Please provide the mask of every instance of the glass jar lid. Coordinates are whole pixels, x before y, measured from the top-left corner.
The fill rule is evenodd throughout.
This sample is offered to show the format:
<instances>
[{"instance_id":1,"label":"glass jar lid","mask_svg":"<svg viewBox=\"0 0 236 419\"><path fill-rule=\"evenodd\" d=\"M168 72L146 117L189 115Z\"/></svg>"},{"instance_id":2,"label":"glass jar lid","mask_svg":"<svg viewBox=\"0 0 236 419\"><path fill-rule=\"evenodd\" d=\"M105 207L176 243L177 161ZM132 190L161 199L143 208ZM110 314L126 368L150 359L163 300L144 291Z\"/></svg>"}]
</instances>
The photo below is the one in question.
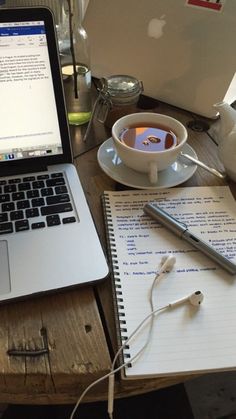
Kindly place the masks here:
<instances>
[{"instance_id":1,"label":"glass jar lid","mask_svg":"<svg viewBox=\"0 0 236 419\"><path fill-rule=\"evenodd\" d=\"M110 96L121 97L125 97L140 94L143 89L142 84L139 80L132 76L126 75L114 75L107 78L106 77L107 84L107 88L110 95Z\"/></svg>"}]
</instances>

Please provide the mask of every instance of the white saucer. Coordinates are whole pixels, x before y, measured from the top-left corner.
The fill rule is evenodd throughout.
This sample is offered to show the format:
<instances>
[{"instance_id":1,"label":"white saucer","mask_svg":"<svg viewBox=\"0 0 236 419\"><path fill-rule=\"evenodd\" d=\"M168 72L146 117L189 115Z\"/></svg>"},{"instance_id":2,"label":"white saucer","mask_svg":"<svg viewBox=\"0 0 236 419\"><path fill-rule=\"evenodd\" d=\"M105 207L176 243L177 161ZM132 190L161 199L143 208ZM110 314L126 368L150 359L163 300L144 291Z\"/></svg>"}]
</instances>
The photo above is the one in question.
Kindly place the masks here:
<instances>
[{"instance_id":1,"label":"white saucer","mask_svg":"<svg viewBox=\"0 0 236 419\"><path fill-rule=\"evenodd\" d=\"M127 167L116 154L112 138L108 138L99 148L97 155L98 162L102 170L111 178L117 182L130 187L138 189L158 189L172 187L180 184L188 180L195 172L198 166L190 162L186 163L186 159L180 157L167 169L159 172L159 175L157 184L150 184L148 177L146 174L135 171ZM198 158L194 150L186 143L182 150L183 152L188 154L197 159Z\"/></svg>"}]
</instances>

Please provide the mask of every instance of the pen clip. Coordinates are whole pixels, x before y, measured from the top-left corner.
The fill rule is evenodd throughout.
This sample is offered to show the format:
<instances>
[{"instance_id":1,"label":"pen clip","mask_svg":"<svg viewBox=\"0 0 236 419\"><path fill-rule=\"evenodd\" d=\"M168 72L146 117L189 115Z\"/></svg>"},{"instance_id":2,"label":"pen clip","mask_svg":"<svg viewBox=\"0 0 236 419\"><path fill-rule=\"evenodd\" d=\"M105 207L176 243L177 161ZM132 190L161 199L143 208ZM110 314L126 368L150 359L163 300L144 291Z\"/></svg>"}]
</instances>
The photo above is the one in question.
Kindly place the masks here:
<instances>
[{"instance_id":1,"label":"pen clip","mask_svg":"<svg viewBox=\"0 0 236 419\"><path fill-rule=\"evenodd\" d=\"M169 218L172 222L173 223L169 223L167 219L167 221L162 219L162 223L176 234L176 235L181 237L185 232L187 229L188 231L188 226L183 222L178 220L174 217L172 215L168 214L168 220Z\"/></svg>"},{"instance_id":2,"label":"pen clip","mask_svg":"<svg viewBox=\"0 0 236 419\"><path fill-rule=\"evenodd\" d=\"M178 224L181 225L186 231L188 228L188 227L185 223L178 220ZM172 217L175 222L177 220L173 217Z\"/></svg>"}]
</instances>

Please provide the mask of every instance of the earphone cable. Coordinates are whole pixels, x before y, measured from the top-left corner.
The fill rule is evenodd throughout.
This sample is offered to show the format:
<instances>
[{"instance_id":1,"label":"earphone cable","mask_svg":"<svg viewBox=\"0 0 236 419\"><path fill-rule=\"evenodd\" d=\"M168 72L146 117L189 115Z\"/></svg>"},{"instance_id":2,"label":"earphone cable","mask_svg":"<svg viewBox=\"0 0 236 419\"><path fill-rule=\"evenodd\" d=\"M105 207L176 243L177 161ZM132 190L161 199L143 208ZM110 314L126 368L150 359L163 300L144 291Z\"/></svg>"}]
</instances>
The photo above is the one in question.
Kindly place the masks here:
<instances>
[{"instance_id":1,"label":"earphone cable","mask_svg":"<svg viewBox=\"0 0 236 419\"><path fill-rule=\"evenodd\" d=\"M120 353L142 327L146 323L147 319L151 318L147 338L145 343L138 353L133 357L132 362L136 361L140 355L144 352L150 341L152 336L154 320L155 315L153 295L154 290L157 283L161 280L165 273L165 268L169 261L168 256L166 260L156 274L154 279L150 290L149 301L151 309L151 313L142 321L132 333L129 337L119 349L116 354L113 360L111 369L111 373L113 373L109 376L108 393L108 405L107 409L108 413L110 419L113 419L114 392L114 372L115 364ZM175 258L173 259L173 266L175 262ZM132 361L130 359L129 363Z\"/></svg>"},{"instance_id":2,"label":"earphone cable","mask_svg":"<svg viewBox=\"0 0 236 419\"><path fill-rule=\"evenodd\" d=\"M89 390L94 386L100 382L104 380L113 374L117 373L119 371L130 364L130 362L134 362L139 355L142 350L142 349L136 354L135 354L133 358L126 362L121 365L112 371L111 371L90 384L84 391L81 395L77 401L73 410L69 418L70 419L74 419L74 416L82 400ZM119 348L118 352L120 353L120 352L123 348L134 336L140 328L142 328L146 322L150 317L154 315L154 316L159 312L169 308L169 304L155 310L144 318L142 321L137 327L124 344ZM116 356L118 356L117 353Z\"/></svg>"}]
</instances>

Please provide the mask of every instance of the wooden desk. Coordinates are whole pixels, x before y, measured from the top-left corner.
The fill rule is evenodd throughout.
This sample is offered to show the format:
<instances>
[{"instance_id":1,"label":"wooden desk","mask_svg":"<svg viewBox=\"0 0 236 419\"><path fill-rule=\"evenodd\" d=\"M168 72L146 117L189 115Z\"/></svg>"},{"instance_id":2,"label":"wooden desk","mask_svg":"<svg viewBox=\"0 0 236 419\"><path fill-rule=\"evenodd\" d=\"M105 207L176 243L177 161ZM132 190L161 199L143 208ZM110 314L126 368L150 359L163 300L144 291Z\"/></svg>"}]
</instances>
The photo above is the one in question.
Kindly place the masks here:
<instances>
[{"instance_id":1,"label":"wooden desk","mask_svg":"<svg viewBox=\"0 0 236 419\"><path fill-rule=\"evenodd\" d=\"M0 403L47 404L74 403L89 383L106 374L109 370L111 360L112 348L116 348L116 338L112 302L110 277L95 287L90 285L68 291L4 305L0 307ZM75 161L103 246L106 247L103 219L100 197L104 190L117 188L115 182L102 172L97 162L97 149L96 144L108 138L111 134L102 126L97 123L91 132L87 145L93 147L90 151L79 156ZM190 378L185 376L129 381L116 381L116 397L121 397L141 393L182 382ZM189 143L197 152L199 159L218 169L223 169L217 157L217 147L206 132L195 132L189 129ZM217 185L223 185L224 181L199 168L191 179L180 186ZM41 349L44 344L48 345L49 353L41 356L29 357L8 356L7 351L12 348L25 349ZM193 117L188 113L160 103L155 109L156 112L165 113L178 119L186 125ZM107 380L92 389L84 400L90 401L106 399L107 390ZM79 154L84 146L81 139L81 128L72 129L74 155ZM232 191L236 197L236 184L229 182Z\"/></svg>"}]
</instances>

